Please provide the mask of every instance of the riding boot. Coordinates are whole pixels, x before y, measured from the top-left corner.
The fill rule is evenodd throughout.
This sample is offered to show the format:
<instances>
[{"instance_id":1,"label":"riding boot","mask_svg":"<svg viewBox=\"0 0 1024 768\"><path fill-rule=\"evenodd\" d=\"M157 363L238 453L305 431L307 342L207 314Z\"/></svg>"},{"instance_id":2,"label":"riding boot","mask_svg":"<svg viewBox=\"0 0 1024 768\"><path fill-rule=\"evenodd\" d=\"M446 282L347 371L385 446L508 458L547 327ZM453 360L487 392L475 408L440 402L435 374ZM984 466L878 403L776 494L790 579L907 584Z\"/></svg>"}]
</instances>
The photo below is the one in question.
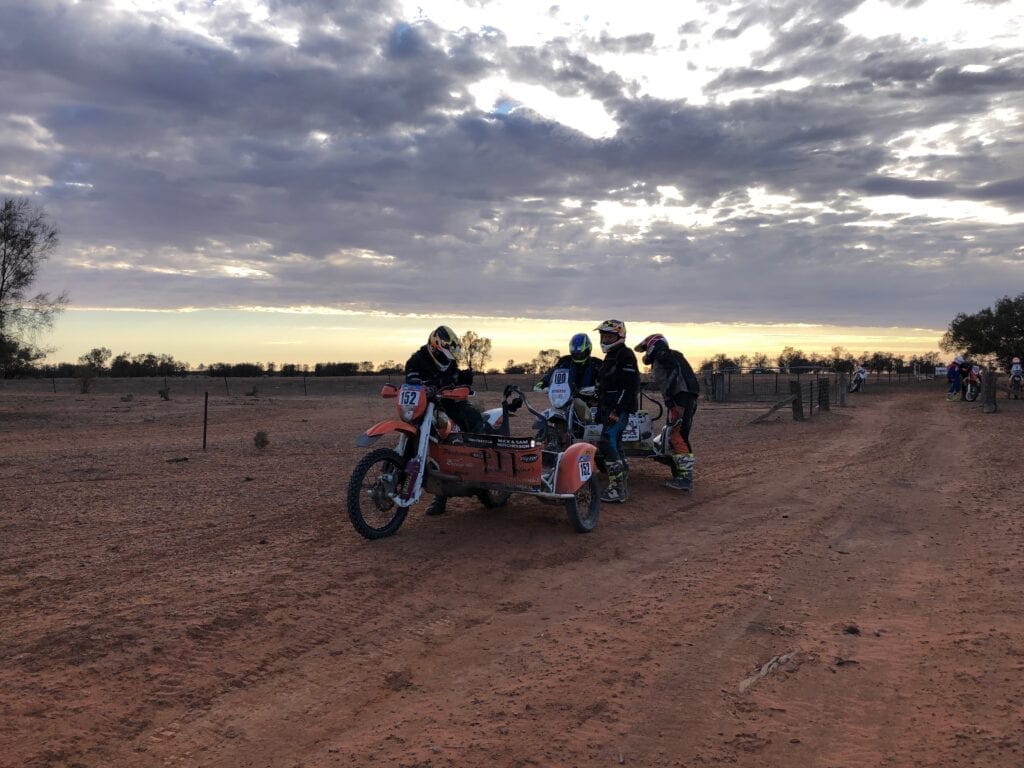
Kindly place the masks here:
<instances>
[{"instance_id":1,"label":"riding boot","mask_svg":"<svg viewBox=\"0 0 1024 768\"><path fill-rule=\"evenodd\" d=\"M608 483L601 497L602 501L610 503L621 503L626 501L626 473L622 463L618 461L607 462L608 478Z\"/></svg>"},{"instance_id":2,"label":"riding boot","mask_svg":"<svg viewBox=\"0 0 1024 768\"><path fill-rule=\"evenodd\" d=\"M448 497L439 495L440 496L435 496L425 510L425 514L428 516L439 516L445 514Z\"/></svg>"},{"instance_id":3,"label":"riding boot","mask_svg":"<svg viewBox=\"0 0 1024 768\"><path fill-rule=\"evenodd\" d=\"M666 486L675 490L685 491L689 491L693 489L695 463L695 457L692 453L673 455L672 474L672 479L666 483Z\"/></svg>"}]
</instances>

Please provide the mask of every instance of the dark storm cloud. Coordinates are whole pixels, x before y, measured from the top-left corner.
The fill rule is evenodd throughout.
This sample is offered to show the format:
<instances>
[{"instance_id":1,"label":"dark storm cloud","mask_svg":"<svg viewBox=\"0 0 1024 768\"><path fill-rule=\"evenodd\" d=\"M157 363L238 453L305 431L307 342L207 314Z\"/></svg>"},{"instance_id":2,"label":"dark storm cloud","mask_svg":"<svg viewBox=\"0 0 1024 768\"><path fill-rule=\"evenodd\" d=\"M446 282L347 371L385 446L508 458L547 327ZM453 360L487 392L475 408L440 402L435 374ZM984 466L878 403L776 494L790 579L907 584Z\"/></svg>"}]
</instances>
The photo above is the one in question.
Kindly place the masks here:
<instances>
[{"instance_id":1,"label":"dark storm cloud","mask_svg":"<svg viewBox=\"0 0 1024 768\"><path fill-rule=\"evenodd\" d=\"M11 2L0 30L0 185L5 195L35 189L62 228L63 246L48 275L84 306L330 305L345 308L562 317L605 313L638 319L846 322L943 326L952 311L986 306L1022 273L1018 229L972 219L948 220L874 211L872 198L989 203L1011 212L1024 210L1024 151L1011 113L1024 105L1021 51L953 50L895 37L870 41L851 35L839 20L858 2L735 4L716 36L731 39L762 25L773 33L747 66L724 69L706 88L706 103L645 96L640 84L598 63L591 54L628 53L637 58L694 43L706 20L685 20L667 45L661 30L512 47L501 29L451 30L403 16L396 4L275 0L270 7L277 26L297 32L293 45L239 12L213 5L205 35L167 25L154 15L117 15L103 3ZM513 102L477 107L469 86L497 74L603 105L619 126L615 134L598 139ZM685 214L677 222L607 225L601 211L610 202L639 212L656 205ZM913 139L922 131L940 131L943 151L922 151ZM760 191L790 202L765 206ZM680 190L682 201L662 197L666 186ZM715 222L688 210L708 205ZM803 79L794 91L770 90Z\"/></svg>"}]
</instances>

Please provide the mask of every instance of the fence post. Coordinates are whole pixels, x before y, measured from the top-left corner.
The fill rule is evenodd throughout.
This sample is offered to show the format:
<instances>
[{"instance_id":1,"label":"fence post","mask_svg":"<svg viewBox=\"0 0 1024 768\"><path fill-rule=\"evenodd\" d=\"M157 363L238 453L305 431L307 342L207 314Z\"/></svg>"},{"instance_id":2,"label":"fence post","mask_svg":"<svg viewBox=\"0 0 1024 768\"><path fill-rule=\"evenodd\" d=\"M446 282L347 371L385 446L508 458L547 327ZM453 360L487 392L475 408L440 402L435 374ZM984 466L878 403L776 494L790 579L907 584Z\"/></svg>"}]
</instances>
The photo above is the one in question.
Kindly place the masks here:
<instances>
[{"instance_id":1,"label":"fence post","mask_svg":"<svg viewBox=\"0 0 1024 768\"><path fill-rule=\"evenodd\" d=\"M829 376L824 378L825 385L821 387L821 379L818 380L819 384L818 397L818 403L821 410L830 410L830 390L831 380Z\"/></svg>"},{"instance_id":2,"label":"fence post","mask_svg":"<svg viewBox=\"0 0 1024 768\"><path fill-rule=\"evenodd\" d=\"M845 372L838 373L836 385L837 387L838 403L841 408L847 406L846 397L848 390L848 385Z\"/></svg>"},{"instance_id":3,"label":"fence post","mask_svg":"<svg viewBox=\"0 0 1024 768\"><path fill-rule=\"evenodd\" d=\"M712 382L714 383L715 391L715 395L711 398L718 402L725 402L725 374L721 373L712 374Z\"/></svg>"},{"instance_id":4,"label":"fence post","mask_svg":"<svg viewBox=\"0 0 1024 768\"><path fill-rule=\"evenodd\" d=\"M790 392L793 397L792 404L793 416L794 420L800 421L804 420L801 386L800 381L789 381Z\"/></svg>"},{"instance_id":5,"label":"fence post","mask_svg":"<svg viewBox=\"0 0 1024 768\"><path fill-rule=\"evenodd\" d=\"M993 413L997 411L996 390L997 373L990 367L984 372L983 387L983 413Z\"/></svg>"}]
</instances>

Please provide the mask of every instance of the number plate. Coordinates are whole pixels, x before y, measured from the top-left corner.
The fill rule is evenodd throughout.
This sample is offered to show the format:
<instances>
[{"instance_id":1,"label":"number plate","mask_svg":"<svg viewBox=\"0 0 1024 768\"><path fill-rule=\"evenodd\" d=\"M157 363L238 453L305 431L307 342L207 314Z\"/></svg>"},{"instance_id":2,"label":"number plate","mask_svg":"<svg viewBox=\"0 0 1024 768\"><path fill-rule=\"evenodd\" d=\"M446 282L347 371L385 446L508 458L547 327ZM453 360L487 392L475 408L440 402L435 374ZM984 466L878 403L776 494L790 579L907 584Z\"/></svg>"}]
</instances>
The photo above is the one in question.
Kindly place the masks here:
<instances>
[{"instance_id":1,"label":"number plate","mask_svg":"<svg viewBox=\"0 0 1024 768\"><path fill-rule=\"evenodd\" d=\"M581 482L587 482L590 478L592 474L592 462L589 455L584 455L579 458L579 475Z\"/></svg>"},{"instance_id":2,"label":"number plate","mask_svg":"<svg viewBox=\"0 0 1024 768\"><path fill-rule=\"evenodd\" d=\"M399 394L399 403L403 406L415 406L419 405L421 390L412 388L407 389L403 387Z\"/></svg>"}]
</instances>

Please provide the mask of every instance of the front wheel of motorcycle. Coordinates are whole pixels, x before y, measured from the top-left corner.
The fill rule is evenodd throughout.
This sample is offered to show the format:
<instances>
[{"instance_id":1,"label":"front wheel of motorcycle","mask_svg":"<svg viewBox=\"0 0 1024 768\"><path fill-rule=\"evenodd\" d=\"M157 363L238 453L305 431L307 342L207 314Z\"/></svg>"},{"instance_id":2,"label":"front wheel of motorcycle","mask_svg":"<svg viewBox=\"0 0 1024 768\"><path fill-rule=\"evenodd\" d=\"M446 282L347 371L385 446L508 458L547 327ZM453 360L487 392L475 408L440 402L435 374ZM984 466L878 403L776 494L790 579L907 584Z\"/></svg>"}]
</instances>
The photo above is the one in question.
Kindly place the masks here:
<instances>
[{"instance_id":1,"label":"front wheel of motorcycle","mask_svg":"<svg viewBox=\"0 0 1024 768\"><path fill-rule=\"evenodd\" d=\"M576 492L574 497L565 501L565 508L570 522L575 530L579 533L587 533L594 530L598 522L600 510L600 486L597 474L593 474Z\"/></svg>"},{"instance_id":2,"label":"front wheel of motorcycle","mask_svg":"<svg viewBox=\"0 0 1024 768\"><path fill-rule=\"evenodd\" d=\"M979 393L978 389L974 387L969 387L966 395L966 399L973 402L977 400Z\"/></svg>"},{"instance_id":3,"label":"front wheel of motorcycle","mask_svg":"<svg viewBox=\"0 0 1024 768\"><path fill-rule=\"evenodd\" d=\"M349 481L347 495L347 512L353 527L364 537L371 540L383 538L394 534L405 520L408 508L397 506L392 497L402 485L404 461L398 453L388 448L379 448L364 456L355 467Z\"/></svg>"}]
</instances>

